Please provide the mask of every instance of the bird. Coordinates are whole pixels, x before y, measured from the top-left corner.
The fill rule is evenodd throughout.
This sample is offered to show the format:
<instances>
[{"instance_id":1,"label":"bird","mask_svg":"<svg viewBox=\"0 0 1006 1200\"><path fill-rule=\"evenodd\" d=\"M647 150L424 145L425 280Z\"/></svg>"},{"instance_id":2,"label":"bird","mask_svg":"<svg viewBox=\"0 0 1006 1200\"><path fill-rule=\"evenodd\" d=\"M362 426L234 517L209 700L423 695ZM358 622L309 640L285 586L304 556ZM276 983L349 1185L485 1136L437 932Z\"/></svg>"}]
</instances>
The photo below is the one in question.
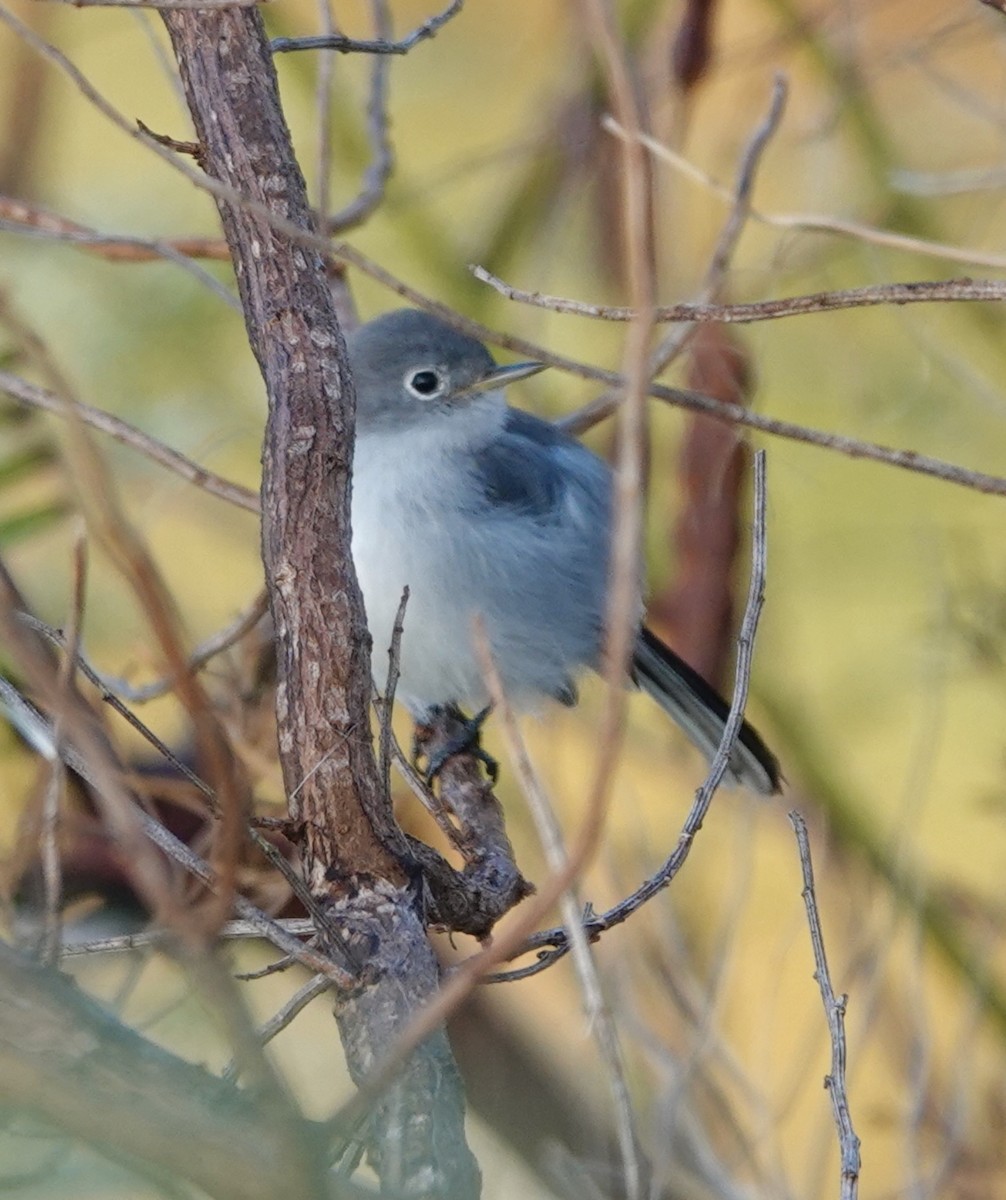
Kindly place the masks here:
<instances>
[{"instance_id":1,"label":"bird","mask_svg":"<svg viewBox=\"0 0 1006 1200\"><path fill-rule=\"evenodd\" d=\"M356 394L356 428L351 500L352 552L374 646L390 646L404 587L410 589L400 646L397 694L418 724L429 720L437 709L488 711L490 700L475 640L475 617L480 618L507 700L517 711L538 710L550 698L570 707L577 702L579 676L600 667L604 637L613 515L613 474L602 458L550 422L506 403L505 386L544 369L537 361L499 366L482 343L426 311L405 308L389 312L355 328L347 337L348 360ZM629 680L652 697L708 759L718 746L730 707L709 683L644 625L641 581ZM727 779L766 796L780 790L780 764L755 729L744 721L729 762Z\"/></svg>"}]
</instances>

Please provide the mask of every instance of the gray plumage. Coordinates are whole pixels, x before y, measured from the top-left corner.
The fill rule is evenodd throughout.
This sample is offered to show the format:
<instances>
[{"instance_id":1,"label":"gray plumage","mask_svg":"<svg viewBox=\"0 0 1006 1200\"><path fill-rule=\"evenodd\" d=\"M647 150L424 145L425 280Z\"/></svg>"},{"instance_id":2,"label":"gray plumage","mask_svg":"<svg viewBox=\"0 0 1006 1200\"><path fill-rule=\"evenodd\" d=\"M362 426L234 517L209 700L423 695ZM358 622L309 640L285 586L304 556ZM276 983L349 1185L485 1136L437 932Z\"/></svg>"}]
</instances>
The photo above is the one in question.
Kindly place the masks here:
<instances>
[{"instance_id":1,"label":"gray plumage","mask_svg":"<svg viewBox=\"0 0 1006 1200\"><path fill-rule=\"evenodd\" d=\"M545 696L574 704L576 676L599 663L605 613L612 509L612 478L605 462L548 422L507 406L501 389L507 381L540 369L538 363L499 368L482 345L426 313L401 309L366 324L349 336L348 347L357 393L357 435L353 489L353 551L375 648L387 648L404 585L411 589L401 650L399 695L418 719L442 703L480 709L488 699L472 640L472 617L481 613L506 693L518 708L535 707ZM707 756L714 752L724 723L725 703L680 659L641 627L633 671L634 679L663 706ZM730 767L736 779L766 794L778 788L778 766L756 733L747 725Z\"/></svg>"}]
</instances>

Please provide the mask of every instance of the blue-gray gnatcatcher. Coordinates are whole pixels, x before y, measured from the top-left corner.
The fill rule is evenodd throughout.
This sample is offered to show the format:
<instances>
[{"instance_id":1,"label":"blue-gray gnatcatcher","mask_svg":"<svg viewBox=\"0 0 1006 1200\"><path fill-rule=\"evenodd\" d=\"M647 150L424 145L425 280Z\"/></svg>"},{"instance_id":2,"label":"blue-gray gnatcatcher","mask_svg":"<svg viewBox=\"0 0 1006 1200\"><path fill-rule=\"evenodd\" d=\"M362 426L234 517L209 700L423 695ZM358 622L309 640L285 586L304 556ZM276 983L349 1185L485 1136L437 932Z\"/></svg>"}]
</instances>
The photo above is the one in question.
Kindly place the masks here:
<instances>
[{"instance_id":1,"label":"blue-gray gnatcatcher","mask_svg":"<svg viewBox=\"0 0 1006 1200\"><path fill-rule=\"evenodd\" d=\"M552 696L568 706L576 702L576 676L599 663L604 629L612 520L612 475L606 463L548 422L507 405L501 388L543 368L536 362L499 367L483 345L423 311L399 310L375 319L349 335L348 350L358 398L352 505L353 553L375 647L389 646L404 586L410 589L401 648L398 694L419 721L440 705L483 707L489 698L474 643L473 617L481 614L506 695L520 709ZM717 750L728 710L724 700L693 670L642 625L634 647L631 679L655 699L708 758ZM745 722L729 765L733 779L765 795L779 790L779 765L756 731Z\"/></svg>"}]
</instances>

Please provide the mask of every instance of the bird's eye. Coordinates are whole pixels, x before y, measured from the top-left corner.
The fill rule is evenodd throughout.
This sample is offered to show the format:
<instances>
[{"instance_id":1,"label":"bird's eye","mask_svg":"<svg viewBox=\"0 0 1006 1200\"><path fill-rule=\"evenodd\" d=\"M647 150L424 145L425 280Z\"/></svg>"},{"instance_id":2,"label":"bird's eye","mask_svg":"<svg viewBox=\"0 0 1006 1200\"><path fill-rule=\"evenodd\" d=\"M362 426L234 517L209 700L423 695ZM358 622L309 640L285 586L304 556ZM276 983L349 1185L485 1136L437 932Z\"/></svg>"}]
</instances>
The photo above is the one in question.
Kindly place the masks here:
<instances>
[{"instance_id":1,"label":"bird's eye","mask_svg":"<svg viewBox=\"0 0 1006 1200\"><path fill-rule=\"evenodd\" d=\"M407 390L417 397L425 399L433 397L441 393L444 388L444 381L441 375L437 370L430 368L426 368L411 372L407 375L405 381Z\"/></svg>"}]
</instances>

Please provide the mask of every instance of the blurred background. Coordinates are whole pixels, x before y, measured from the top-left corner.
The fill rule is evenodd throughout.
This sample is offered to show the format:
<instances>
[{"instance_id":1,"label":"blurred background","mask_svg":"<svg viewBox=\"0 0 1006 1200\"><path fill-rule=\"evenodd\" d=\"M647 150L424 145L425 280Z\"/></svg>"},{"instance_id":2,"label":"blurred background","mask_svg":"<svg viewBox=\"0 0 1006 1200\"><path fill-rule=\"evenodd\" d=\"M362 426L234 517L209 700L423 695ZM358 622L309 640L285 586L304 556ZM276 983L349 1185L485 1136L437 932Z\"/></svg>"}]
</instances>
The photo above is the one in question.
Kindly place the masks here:
<instances>
[{"instance_id":1,"label":"blurred background","mask_svg":"<svg viewBox=\"0 0 1006 1200\"><path fill-rule=\"evenodd\" d=\"M748 577L749 446L768 450L768 582L748 713L781 758L789 786L781 800L722 792L674 886L597 946L596 957L621 1036L640 1136L667 1196L824 1197L838 1190L838 1150L825 1090L829 1042L810 952L789 806L808 819L834 987L848 994L849 1091L869 1197L987 1197L1006 1193L1006 547L1002 498L790 441L698 426L686 413L652 402L646 545L656 626L729 691L731 640ZM653 135L672 154L651 159L659 301L672 304L701 294L743 150L768 111L776 74L786 77L789 101L760 163L750 218L716 295L737 302L897 281L1000 275L1006 260L1006 16L977 2L786 0L628 0L617 7ZM415 288L497 328L606 369L619 367L626 327L520 306L472 278L473 262L524 288L608 305L626 302L615 141L599 124L610 105L578 5L540 0L480 0L387 70L394 168L379 206L345 240ZM0 24L0 366L41 380L23 331L32 330L79 399L119 416L227 478L256 488L265 403L240 316L177 263L112 261L32 228L43 211L107 234L164 239L219 234L212 201L99 113L63 71L7 20ZM928 454L995 475L1006 466L1006 344L994 305L878 307L704 330L666 375L801 425ZM534 979L486 988L457 1028L488 1196L618 1194L597 1160L613 1126L610 1093L569 959ZM229 622L262 586L256 520L96 434L124 505L169 582L193 645ZM34 612L57 626L68 621L80 466L59 422L0 398L0 548ZM634 888L672 849L704 766L645 699L635 697L605 845L580 890L599 910ZM151 13L16 2L3 8L66 56L126 119L179 139L192 137L161 24ZM287 115L316 202L323 129L330 127L329 213L352 201L374 156L366 127L372 60L303 52L276 58ZM152 955L73 960L80 980L156 1040L214 1066L229 1054L171 966ZM108 558L91 548L83 649L99 669L140 684L161 672L147 624ZM582 705L525 721L534 758L571 837L593 767L601 687L585 686ZM0 1136L0 1173L19 1195L140 1194L135 1180L83 1152L54 1146L15 1125ZM0 728L0 842L8 922L30 891L40 780L38 763L6 725ZM311 1116L328 1114L349 1092L324 998L279 1037L275 1052ZM550 371L515 389L511 401L558 419L598 394L581 380ZM519 862L532 880L548 874L531 822L504 757L502 793ZM316 32L317 4L278 0L264 11L274 37ZM281 782L265 738L247 750L264 812L278 812ZM264 1019L304 980L289 973L245 985L248 1003ZM402 303L388 288L350 268L349 289L364 319ZM186 745L186 724L171 698L145 705L141 716L171 745ZM336 3L335 20L347 34L372 36L369 5ZM393 0L394 29L401 35L431 14L416 0ZM94 918L100 880L84 874L71 916ZM239 668L235 656L213 663L207 678L225 696ZM233 951L243 970L269 961L262 947ZM117 741L139 761L151 752L116 724ZM609 454L613 425L602 422L586 439ZM402 822L428 833L403 789ZM319 70L331 70L330 100L318 107ZM231 288L226 264L201 265Z\"/></svg>"}]
</instances>

